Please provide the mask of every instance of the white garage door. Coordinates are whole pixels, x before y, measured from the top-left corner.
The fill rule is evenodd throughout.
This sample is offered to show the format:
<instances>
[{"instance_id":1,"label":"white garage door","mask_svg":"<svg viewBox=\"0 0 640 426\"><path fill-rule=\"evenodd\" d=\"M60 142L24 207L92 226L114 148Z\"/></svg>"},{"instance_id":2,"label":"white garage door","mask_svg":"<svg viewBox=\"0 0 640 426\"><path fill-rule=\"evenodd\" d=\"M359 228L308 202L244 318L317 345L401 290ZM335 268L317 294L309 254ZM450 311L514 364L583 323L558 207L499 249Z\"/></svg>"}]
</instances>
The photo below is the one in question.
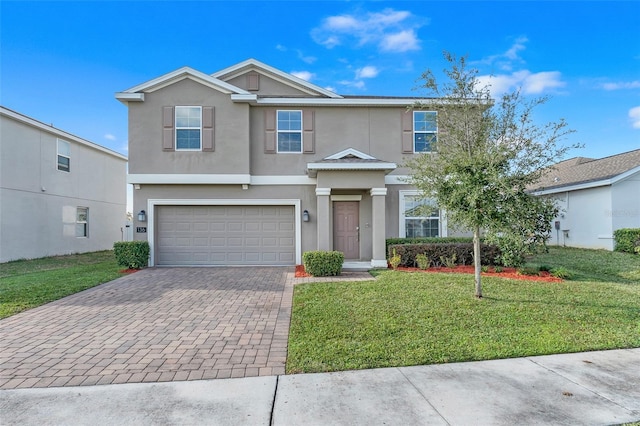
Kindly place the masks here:
<instances>
[{"instance_id":1,"label":"white garage door","mask_svg":"<svg viewBox=\"0 0 640 426\"><path fill-rule=\"evenodd\" d=\"M295 223L293 206L157 206L156 211L157 228L156 247L156 264L167 266L192 265L293 265L295 261Z\"/></svg>"}]
</instances>

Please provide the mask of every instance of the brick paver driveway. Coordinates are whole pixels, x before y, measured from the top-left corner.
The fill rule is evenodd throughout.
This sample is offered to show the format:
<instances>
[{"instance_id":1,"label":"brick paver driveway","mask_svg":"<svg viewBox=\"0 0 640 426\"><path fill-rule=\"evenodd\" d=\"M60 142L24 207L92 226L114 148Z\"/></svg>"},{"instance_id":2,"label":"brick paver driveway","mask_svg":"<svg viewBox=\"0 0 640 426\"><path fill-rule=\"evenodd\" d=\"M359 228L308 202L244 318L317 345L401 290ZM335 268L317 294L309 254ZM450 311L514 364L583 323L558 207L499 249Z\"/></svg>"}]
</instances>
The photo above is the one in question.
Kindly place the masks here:
<instances>
[{"instance_id":1,"label":"brick paver driveway","mask_svg":"<svg viewBox=\"0 0 640 426\"><path fill-rule=\"evenodd\" d=\"M261 267L257 268L150 268L0 321L0 388L45 387L221 378L284 374L292 294L292 268Z\"/></svg>"}]
</instances>

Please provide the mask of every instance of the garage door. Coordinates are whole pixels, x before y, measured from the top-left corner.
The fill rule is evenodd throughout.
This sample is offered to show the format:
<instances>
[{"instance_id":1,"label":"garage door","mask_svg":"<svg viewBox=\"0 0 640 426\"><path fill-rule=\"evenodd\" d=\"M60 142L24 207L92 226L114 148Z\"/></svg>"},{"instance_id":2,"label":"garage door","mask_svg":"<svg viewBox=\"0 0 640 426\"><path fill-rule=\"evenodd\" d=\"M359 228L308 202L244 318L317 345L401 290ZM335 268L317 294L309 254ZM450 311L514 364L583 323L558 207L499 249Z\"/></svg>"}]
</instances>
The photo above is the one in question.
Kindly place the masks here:
<instances>
[{"instance_id":1,"label":"garage door","mask_svg":"<svg viewBox=\"0 0 640 426\"><path fill-rule=\"evenodd\" d=\"M156 251L156 264L167 266L194 265L293 265L295 261L295 223L293 206L157 206L156 211L157 224Z\"/></svg>"}]
</instances>

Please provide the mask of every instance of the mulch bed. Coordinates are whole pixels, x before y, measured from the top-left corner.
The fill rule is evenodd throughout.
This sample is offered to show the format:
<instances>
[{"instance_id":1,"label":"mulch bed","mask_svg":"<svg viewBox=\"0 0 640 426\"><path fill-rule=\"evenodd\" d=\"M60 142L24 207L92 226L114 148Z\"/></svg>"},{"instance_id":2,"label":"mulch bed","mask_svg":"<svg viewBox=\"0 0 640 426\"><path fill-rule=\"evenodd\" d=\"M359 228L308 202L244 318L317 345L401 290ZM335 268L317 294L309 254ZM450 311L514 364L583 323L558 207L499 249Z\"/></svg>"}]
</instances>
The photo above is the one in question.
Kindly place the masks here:
<instances>
[{"instance_id":1,"label":"mulch bed","mask_svg":"<svg viewBox=\"0 0 640 426\"><path fill-rule=\"evenodd\" d=\"M125 274L130 274L140 271L137 269L124 269L117 272Z\"/></svg>"},{"instance_id":2,"label":"mulch bed","mask_svg":"<svg viewBox=\"0 0 640 426\"><path fill-rule=\"evenodd\" d=\"M538 276L532 275L524 275L517 272L515 268L503 268L502 272L496 272L491 269L487 272L482 272L481 276L493 276L519 280L549 282L562 282L563 280L553 276L548 271L541 271ZM424 270L413 267L398 267L396 270L406 272L433 273L453 273L474 274L475 270L473 265L460 265L453 268L441 267L435 267ZM311 275L305 272L304 265L296 265L295 270L295 278L311 277Z\"/></svg>"}]
</instances>

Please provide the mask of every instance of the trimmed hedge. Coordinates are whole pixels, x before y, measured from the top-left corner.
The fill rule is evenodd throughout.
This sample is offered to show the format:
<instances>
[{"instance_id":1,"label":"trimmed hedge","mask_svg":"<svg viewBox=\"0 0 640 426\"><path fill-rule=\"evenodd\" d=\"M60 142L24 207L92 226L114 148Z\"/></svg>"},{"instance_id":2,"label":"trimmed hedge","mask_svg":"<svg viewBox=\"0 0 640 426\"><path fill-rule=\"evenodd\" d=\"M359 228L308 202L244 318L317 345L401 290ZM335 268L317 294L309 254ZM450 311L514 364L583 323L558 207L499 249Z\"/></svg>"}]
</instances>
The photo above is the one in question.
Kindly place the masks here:
<instances>
[{"instance_id":1,"label":"trimmed hedge","mask_svg":"<svg viewBox=\"0 0 640 426\"><path fill-rule=\"evenodd\" d=\"M148 264L150 249L147 241L128 241L124 242L114 242L114 253L118 265L131 269L140 269L146 267Z\"/></svg>"},{"instance_id":2,"label":"trimmed hedge","mask_svg":"<svg viewBox=\"0 0 640 426\"><path fill-rule=\"evenodd\" d=\"M303 254L303 262L306 272L316 277L325 276L335 276L340 275L344 261L344 253L337 251L309 251L304 253Z\"/></svg>"},{"instance_id":3,"label":"trimmed hedge","mask_svg":"<svg viewBox=\"0 0 640 426\"><path fill-rule=\"evenodd\" d=\"M635 253L635 248L640 246L640 228L622 228L614 231L615 251L631 253Z\"/></svg>"},{"instance_id":4,"label":"trimmed hedge","mask_svg":"<svg viewBox=\"0 0 640 426\"><path fill-rule=\"evenodd\" d=\"M445 266L443 261L447 259L453 259L454 255L456 265L468 265L473 264L473 243L428 243L426 244L398 244L390 245L388 253L391 253L395 249L397 254L401 257L401 266L413 267L417 266L416 256L419 254L425 254L431 267ZM500 254L499 248L493 245L481 244L481 264L486 265L495 265Z\"/></svg>"},{"instance_id":5,"label":"trimmed hedge","mask_svg":"<svg viewBox=\"0 0 640 426\"><path fill-rule=\"evenodd\" d=\"M425 244L429 243L432 244L455 243L473 243L473 237L415 237L413 238L390 238L386 239L386 252L390 254L389 247L390 245L407 244Z\"/></svg>"}]
</instances>

